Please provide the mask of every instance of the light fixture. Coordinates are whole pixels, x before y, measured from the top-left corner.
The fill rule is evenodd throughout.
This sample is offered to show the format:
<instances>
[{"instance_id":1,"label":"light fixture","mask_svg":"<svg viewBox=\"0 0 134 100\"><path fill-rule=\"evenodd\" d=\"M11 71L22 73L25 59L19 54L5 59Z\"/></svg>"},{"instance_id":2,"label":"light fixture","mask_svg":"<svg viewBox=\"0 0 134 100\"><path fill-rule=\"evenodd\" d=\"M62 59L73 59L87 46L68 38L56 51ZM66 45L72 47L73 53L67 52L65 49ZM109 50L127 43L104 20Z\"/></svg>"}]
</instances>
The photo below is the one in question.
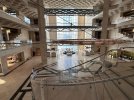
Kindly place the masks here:
<instances>
[{"instance_id":1,"label":"light fixture","mask_svg":"<svg viewBox=\"0 0 134 100\"><path fill-rule=\"evenodd\" d=\"M5 6L3 6L3 11L6 11L7 9L7 7Z\"/></svg>"},{"instance_id":2,"label":"light fixture","mask_svg":"<svg viewBox=\"0 0 134 100\"><path fill-rule=\"evenodd\" d=\"M9 34L10 33L10 29L9 28L6 32Z\"/></svg>"},{"instance_id":3,"label":"light fixture","mask_svg":"<svg viewBox=\"0 0 134 100\"><path fill-rule=\"evenodd\" d=\"M131 31L134 32L134 29Z\"/></svg>"},{"instance_id":4,"label":"light fixture","mask_svg":"<svg viewBox=\"0 0 134 100\"><path fill-rule=\"evenodd\" d=\"M3 28L2 26L1 30L5 29Z\"/></svg>"}]
</instances>

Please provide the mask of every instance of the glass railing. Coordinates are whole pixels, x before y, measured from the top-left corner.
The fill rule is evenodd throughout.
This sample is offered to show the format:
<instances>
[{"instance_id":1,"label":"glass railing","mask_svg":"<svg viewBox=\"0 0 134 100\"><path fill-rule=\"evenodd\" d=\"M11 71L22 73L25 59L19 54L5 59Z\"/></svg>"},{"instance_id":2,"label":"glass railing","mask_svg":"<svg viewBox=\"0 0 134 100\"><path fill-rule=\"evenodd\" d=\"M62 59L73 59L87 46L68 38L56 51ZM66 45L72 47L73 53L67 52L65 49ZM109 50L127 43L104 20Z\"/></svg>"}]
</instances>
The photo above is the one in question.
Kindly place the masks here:
<instances>
[{"instance_id":1,"label":"glass railing","mask_svg":"<svg viewBox=\"0 0 134 100\"><path fill-rule=\"evenodd\" d=\"M29 41L21 41L17 40L19 41L1 41L0 44L0 51L5 50L12 49L18 47L24 46L27 45L31 45L32 43L32 41L27 40Z\"/></svg>"},{"instance_id":2,"label":"glass railing","mask_svg":"<svg viewBox=\"0 0 134 100\"><path fill-rule=\"evenodd\" d=\"M33 74L32 77L39 79L43 79L41 78L45 77L45 81L47 82L47 85L67 85L74 84L72 85L79 84L86 84L90 83L85 79L88 78L92 78L99 74L100 74L111 69L111 68L115 68L117 67L119 63L126 62L132 62L132 59L128 61L127 61L120 59L121 55L120 51L125 50L123 49L127 49L131 50L134 49L134 47L122 47L119 49L115 49L109 50L109 51L105 53L95 57L89 60L85 61L80 60L78 61L78 65L62 70L58 70L54 67L56 63L51 64L47 65L44 65L38 69L38 68L33 70ZM111 54L111 52L114 52L114 57L109 57L109 54ZM99 59L103 56L103 61ZM48 74L47 71L51 71L52 72ZM129 52L125 52L126 55ZM133 56L133 55L134 54L130 55ZM48 78L51 77L53 78ZM84 76L84 81L83 79ZM115 53L116 51L116 55ZM134 60L133 61L134 63ZM76 82L77 81L79 82Z\"/></svg>"}]
</instances>

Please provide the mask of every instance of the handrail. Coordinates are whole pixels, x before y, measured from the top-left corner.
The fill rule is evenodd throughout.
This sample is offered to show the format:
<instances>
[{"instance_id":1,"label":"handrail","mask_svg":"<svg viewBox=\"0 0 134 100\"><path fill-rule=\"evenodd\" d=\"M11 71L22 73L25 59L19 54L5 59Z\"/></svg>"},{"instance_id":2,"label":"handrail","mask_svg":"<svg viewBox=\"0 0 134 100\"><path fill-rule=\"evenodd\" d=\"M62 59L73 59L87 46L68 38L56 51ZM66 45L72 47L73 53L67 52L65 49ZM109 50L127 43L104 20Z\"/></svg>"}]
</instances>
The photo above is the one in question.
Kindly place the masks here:
<instances>
[{"instance_id":1,"label":"handrail","mask_svg":"<svg viewBox=\"0 0 134 100\"><path fill-rule=\"evenodd\" d=\"M75 68L82 65L87 63L90 62L91 62L96 59L110 52L111 51L116 50L120 50L118 49L112 49L108 51L94 58L80 64L67 69L61 71L65 71L70 69Z\"/></svg>"},{"instance_id":2,"label":"handrail","mask_svg":"<svg viewBox=\"0 0 134 100\"><path fill-rule=\"evenodd\" d=\"M75 83L77 82L71 83L72 82L68 83L70 82L66 83L68 82L62 83L56 83L52 84L54 83L51 84L47 82L46 84L46 80L41 80L44 81L43 85L50 86L67 86L78 85L82 85L91 84L98 83L111 81L115 80L124 79L129 77L133 77L134 75L134 74L129 74L131 75L122 76L111 78L105 79L94 81L85 82Z\"/></svg>"},{"instance_id":3,"label":"handrail","mask_svg":"<svg viewBox=\"0 0 134 100\"><path fill-rule=\"evenodd\" d=\"M87 63L90 62L91 62L96 59L110 52L114 50L121 50L123 48L134 48L134 47L121 47L118 49L112 49L96 57L87 61L77 65L66 69L64 70L56 70L60 72L69 70L73 68L75 68L82 65ZM38 70L37 68L36 70Z\"/></svg>"},{"instance_id":4,"label":"handrail","mask_svg":"<svg viewBox=\"0 0 134 100\"><path fill-rule=\"evenodd\" d=\"M81 78L79 83L79 79L80 78L74 78L76 77L73 78L72 76L71 80L68 76L67 79L63 80L62 79L56 80L58 79L54 80L48 80L46 79L41 81L45 81L43 83L43 85L52 86L67 86L76 85L80 85L91 84L104 82L111 81L115 80L122 79L130 77L133 77L134 75L134 74L130 74L132 75L128 74L130 75L116 77L112 78L102 79L103 80L92 81L88 80L86 81L82 81ZM75 68L82 65L92 61L108 53L109 52L113 51L114 50L121 50L123 48L134 48L134 47L121 47L118 49L112 49L96 57L92 59L87 61L80 64L64 70L56 70L58 75L58 73L61 73L64 71L67 71L73 68ZM57 63L53 63L51 64L52 66L56 64ZM39 72L37 68L35 73L37 72ZM37 74L36 73L35 76L36 79L36 75L37 75L37 78L38 76L38 74ZM73 81L74 82L69 82L69 81ZM49 69L49 66L45 66L48 67ZM40 67L39 71L41 69ZM77 81L78 79L78 82L75 81ZM45 68L44 66L43 68ZM60 76L59 77L60 79Z\"/></svg>"},{"instance_id":5,"label":"handrail","mask_svg":"<svg viewBox=\"0 0 134 100\"><path fill-rule=\"evenodd\" d=\"M67 69L61 71L65 71L70 69L75 68L82 65L92 61L108 53L114 50L120 50L126 48L134 48L134 47L121 47L118 49L112 49L96 57L87 61L80 64Z\"/></svg>"}]
</instances>

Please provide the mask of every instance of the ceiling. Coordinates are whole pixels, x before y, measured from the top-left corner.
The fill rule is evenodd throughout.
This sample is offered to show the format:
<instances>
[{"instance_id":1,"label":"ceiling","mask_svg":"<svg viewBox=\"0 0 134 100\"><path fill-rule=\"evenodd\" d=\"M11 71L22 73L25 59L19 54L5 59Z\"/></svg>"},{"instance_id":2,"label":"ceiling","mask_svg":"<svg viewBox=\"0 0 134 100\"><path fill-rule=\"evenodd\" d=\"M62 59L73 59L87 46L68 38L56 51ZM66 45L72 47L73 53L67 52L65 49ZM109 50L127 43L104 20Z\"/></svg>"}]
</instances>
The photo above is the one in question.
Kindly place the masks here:
<instances>
[{"instance_id":1,"label":"ceiling","mask_svg":"<svg viewBox=\"0 0 134 100\"><path fill-rule=\"evenodd\" d=\"M95 6L99 5L103 3L103 0L44 0L44 4L45 8L71 8L78 9L82 9L93 8L91 7Z\"/></svg>"},{"instance_id":2,"label":"ceiling","mask_svg":"<svg viewBox=\"0 0 134 100\"><path fill-rule=\"evenodd\" d=\"M21 11L22 13L28 17L37 17L38 15L37 14L37 10L31 7L29 7L28 2L28 0L0 0L0 4L7 7L13 8L15 10Z\"/></svg>"}]
</instances>

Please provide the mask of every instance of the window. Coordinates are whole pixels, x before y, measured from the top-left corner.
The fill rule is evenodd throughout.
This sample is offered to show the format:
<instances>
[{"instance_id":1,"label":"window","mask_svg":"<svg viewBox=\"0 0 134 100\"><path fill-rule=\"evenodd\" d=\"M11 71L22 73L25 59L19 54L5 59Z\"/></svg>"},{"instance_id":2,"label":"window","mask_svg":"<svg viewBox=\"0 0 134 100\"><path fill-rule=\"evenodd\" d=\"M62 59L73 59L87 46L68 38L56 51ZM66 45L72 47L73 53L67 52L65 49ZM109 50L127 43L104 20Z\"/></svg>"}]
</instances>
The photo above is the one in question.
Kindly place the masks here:
<instances>
[{"instance_id":1,"label":"window","mask_svg":"<svg viewBox=\"0 0 134 100\"><path fill-rule=\"evenodd\" d=\"M57 26L69 26L78 25L78 16L57 16ZM78 30L73 31L72 29L69 30L65 29L67 30L62 30L57 32L57 39L77 39L78 37ZM73 46L67 45L63 45L65 46L58 46L59 51L60 49L64 50L68 48L69 48L75 51L77 50L77 46L71 45Z\"/></svg>"},{"instance_id":2,"label":"window","mask_svg":"<svg viewBox=\"0 0 134 100\"><path fill-rule=\"evenodd\" d=\"M25 16L24 19L24 21L28 24L30 24L30 19Z\"/></svg>"}]
</instances>

